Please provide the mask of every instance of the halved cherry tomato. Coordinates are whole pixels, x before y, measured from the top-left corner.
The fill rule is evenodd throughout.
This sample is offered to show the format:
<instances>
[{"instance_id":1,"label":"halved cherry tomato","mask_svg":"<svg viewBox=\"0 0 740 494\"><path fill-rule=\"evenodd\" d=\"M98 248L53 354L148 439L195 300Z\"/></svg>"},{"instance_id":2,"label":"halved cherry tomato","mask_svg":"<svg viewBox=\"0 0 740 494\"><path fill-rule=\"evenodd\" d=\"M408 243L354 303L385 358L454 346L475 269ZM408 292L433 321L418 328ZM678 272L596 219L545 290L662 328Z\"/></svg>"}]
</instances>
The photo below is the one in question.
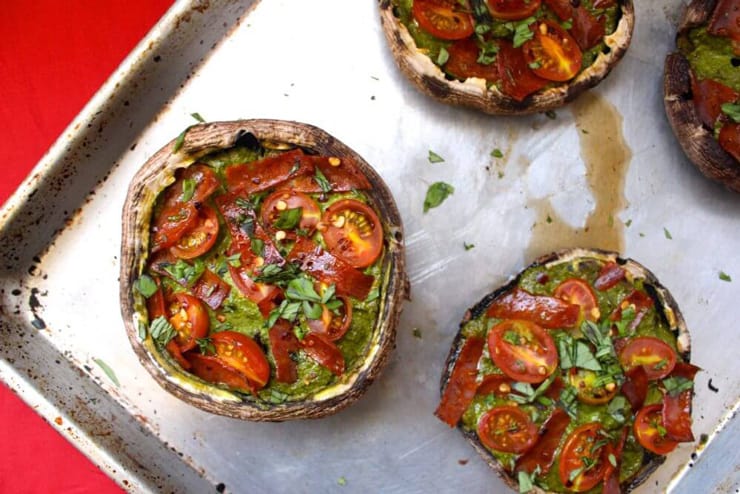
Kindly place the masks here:
<instances>
[{"instance_id":1,"label":"halved cherry tomato","mask_svg":"<svg viewBox=\"0 0 740 494\"><path fill-rule=\"evenodd\" d=\"M187 360L191 367L191 372L205 381L225 385L232 389L247 392L255 392L254 384L247 379L248 378L216 356L207 356L195 352L187 354Z\"/></svg>"},{"instance_id":2,"label":"halved cherry tomato","mask_svg":"<svg viewBox=\"0 0 740 494\"><path fill-rule=\"evenodd\" d=\"M524 453L534 445L538 437L538 427L523 410L515 406L499 406L488 411L479 419L477 430L478 435L481 441L486 447L498 451L512 453Z\"/></svg>"},{"instance_id":3,"label":"halved cherry tomato","mask_svg":"<svg viewBox=\"0 0 740 494\"><path fill-rule=\"evenodd\" d=\"M596 386L597 373L590 370L577 368L571 368L568 375L570 383L576 390L578 399L582 402L588 404L595 405L608 403L616 394L619 389L615 382L604 386L602 385Z\"/></svg>"},{"instance_id":4,"label":"halved cherry tomato","mask_svg":"<svg viewBox=\"0 0 740 494\"><path fill-rule=\"evenodd\" d=\"M444 389L440 403L435 411L436 416L451 427L455 427L474 398L476 393L477 366L483 351L485 342L483 338L471 337L466 339L460 351L447 383Z\"/></svg>"},{"instance_id":5,"label":"halved cherry tomato","mask_svg":"<svg viewBox=\"0 0 740 494\"><path fill-rule=\"evenodd\" d=\"M289 322L283 319L278 319L269 332L270 348L272 354L275 361L276 373L275 377L278 382L289 383L294 383L298 378L296 364L291 358L290 354L300 349L300 343L295 335Z\"/></svg>"},{"instance_id":6,"label":"halved cherry tomato","mask_svg":"<svg viewBox=\"0 0 740 494\"><path fill-rule=\"evenodd\" d=\"M165 208L180 203L188 202L192 204L202 203L206 199L220 186L220 182L215 173L211 168L204 164L197 163L181 170L178 174L178 178L175 183L168 187L165 196ZM193 182L187 187L184 186L187 181Z\"/></svg>"},{"instance_id":7,"label":"halved cherry tomato","mask_svg":"<svg viewBox=\"0 0 740 494\"><path fill-rule=\"evenodd\" d=\"M471 15L465 12L459 11L448 7L423 0L414 0L412 8L412 15L422 29L427 32L440 39L447 40L454 40L463 39L473 34L474 30L474 23Z\"/></svg>"},{"instance_id":8,"label":"halved cherry tomato","mask_svg":"<svg viewBox=\"0 0 740 494\"><path fill-rule=\"evenodd\" d=\"M503 40L499 42L499 51L497 55L497 68L501 82L501 91L505 94L520 102L525 100L527 96L543 88L549 84L549 81L540 77L533 72L526 61L521 47L517 48L513 47L512 43Z\"/></svg>"},{"instance_id":9,"label":"halved cherry tomato","mask_svg":"<svg viewBox=\"0 0 740 494\"><path fill-rule=\"evenodd\" d=\"M625 373L626 379L621 388L621 392L628 400L633 410L638 410L642 407L647 396L648 386L648 379L644 366L636 366Z\"/></svg>"},{"instance_id":10,"label":"halved cherry tomato","mask_svg":"<svg viewBox=\"0 0 740 494\"><path fill-rule=\"evenodd\" d=\"M677 442L666 437L666 432L663 424L662 411L662 405L658 404L644 407L637 413L634 423L634 434L639 443L645 448L657 454L665 455L672 451L677 446Z\"/></svg>"},{"instance_id":11,"label":"halved cherry tomato","mask_svg":"<svg viewBox=\"0 0 740 494\"><path fill-rule=\"evenodd\" d=\"M543 328L533 322L522 320L506 320L491 328L488 334L488 345L491 358L498 367L507 375L517 381L532 383L541 383L557 369L558 355L554 340Z\"/></svg>"},{"instance_id":12,"label":"halved cherry tomato","mask_svg":"<svg viewBox=\"0 0 740 494\"><path fill-rule=\"evenodd\" d=\"M324 213L322 220L323 229L322 234L329 251L357 268L367 267L377 259L383 249L383 227L376 213L369 205L353 199L342 199L329 206Z\"/></svg>"},{"instance_id":13,"label":"halved cherry tomato","mask_svg":"<svg viewBox=\"0 0 740 494\"><path fill-rule=\"evenodd\" d=\"M192 259L200 256L206 253L214 245L218 235L219 229L219 223L216 211L203 203L198 210L198 216L195 224L185 231L176 243L170 247L170 251L177 257L183 259Z\"/></svg>"},{"instance_id":14,"label":"halved cherry tomato","mask_svg":"<svg viewBox=\"0 0 740 494\"><path fill-rule=\"evenodd\" d=\"M608 463L608 456L611 452L611 448L608 443L601 443L607 433L599 423L588 423L578 427L568 436L560 453L559 468L560 479L566 488L575 492L584 492L594 487L603 479Z\"/></svg>"},{"instance_id":15,"label":"halved cherry tomato","mask_svg":"<svg viewBox=\"0 0 740 494\"><path fill-rule=\"evenodd\" d=\"M519 20L524 19L532 15L540 8L541 0L487 0L488 5L492 16L499 19L512 20Z\"/></svg>"},{"instance_id":16,"label":"halved cherry tomato","mask_svg":"<svg viewBox=\"0 0 740 494\"><path fill-rule=\"evenodd\" d=\"M449 57L444 66L444 71L459 79L464 80L470 77L476 77L484 79L488 81L496 81L499 77L498 67L496 63L483 64L478 61L480 51L477 43L474 38L469 38L452 43L447 49Z\"/></svg>"},{"instance_id":17,"label":"halved cherry tomato","mask_svg":"<svg viewBox=\"0 0 740 494\"><path fill-rule=\"evenodd\" d=\"M341 376L344 372L345 368L345 360L339 348L325 337L320 334L309 332L301 341L301 346L308 356L337 376Z\"/></svg>"},{"instance_id":18,"label":"halved cherry tomato","mask_svg":"<svg viewBox=\"0 0 740 494\"><path fill-rule=\"evenodd\" d=\"M729 87L719 82L709 79L699 80L693 71L691 71L691 83L692 97L698 116L704 125L709 129L714 129L715 123L717 119L722 113L721 105L725 103L732 102L740 99L740 93Z\"/></svg>"},{"instance_id":19,"label":"halved cherry tomato","mask_svg":"<svg viewBox=\"0 0 740 494\"><path fill-rule=\"evenodd\" d=\"M494 394L500 397L506 397L513 392L512 387L515 381L509 377L503 374L489 374L483 378L483 379L478 385L476 392L479 395Z\"/></svg>"},{"instance_id":20,"label":"halved cherry tomato","mask_svg":"<svg viewBox=\"0 0 740 494\"><path fill-rule=\"evenodd\" d=\"M308 327L314 332L321 334L331 341L336 341L342 338L346 333L350 326L352 319L352 305L346 297L340 296L336 298L342 302L337 314L328 309L325 305L322 305L322 316L318 319L308 319Z\"/></svg>"},{"instance_id":21,"label":"halved cherry tomato","mask_svg":"<svg viewBox=\"0 0 740 494\"><path fill-rule=\"evenodd\" d=\"M191 202L186 203L178 203L171 206L163 208L154 220L151 228L152 236L152 243L151 252L154 253L166 248L168 248L177 243L184 233L194 226L198 220L198 214L196 208Z\"/></svg>"},{"instance_id":22,"label":"halved cherry tomato","mask_svg":"<svg viewBox=\"0 0 740 494\"><path fill-rule=\"evenodd\" d=\"M581 309L578 305L569 303L559 298L541 295L534 295L520 288L515 288L493 301L487 312L487 316L504 319L521 319L528 320L548 329L573 327L577 324Z\"/></svg>"},{"instance_id":23,"label":"halved cherry tomato","mask_svg":"<svg viewBox=\"0 0 740 494\"><path fill-rule=\"evenodd\" d=\"M289 229L298 228L311 232L319 222L321 218L321 210L317 203L309 196L305 194L291 190L279 190L274 192L263 201L261 212L261 216L263 224L266 228L274 230L287 230L286 226L281 226L279 222L282 216L288 211L301 208L301 213L300 218L296 225Z\"/></svg>"},{"instance_id":24,"label":"halved cherry tomato","mask_svg":"<svg viewBox=\"0 0 740 494\"><path fill-rule=\"evenodd\" d=\"M202 302L197 298L189 294L182 292L173 294L173 299L168 304L167 310L169 315L168 319L177 333L175 340L182 353L186 352L194 348L197 344L196 339L203 338L208 334L210 324L208 314Z\"/></svg>"},{"instance_id":25,"label":"halved cherry tomato","mask_svg":"<svg viewBox=\"0 0 740 494\"><path fill-rule=\"evenodd\" d=\"M740 123L728 123L723 125L720 131L718 138L720 146L724 149L738 161L740 161Z\"/></svg>"},{"instance_id":26,"label":"halved cherry tomato","mask_svg":"<svg viewBox=\"0 0 740 494\"><path fill-rule=\"evenodd\" d=\"M554 461L555 453L560 443L562 437L571 420L567 413L561 408L556 407L549 418L545 422L540 429L537 441L533 447L517 460L515 470L531 473L539 468L539 474L544 475L548 473Z\"/></svg>"},{"instance_id":27,"label":"halved cherry tomato","mask_svg":"<svg viewBox=\"0 0 740 494\"><path fill-rule=\"evenodd\" d=\"M595 295L589 284L584 280L577 278L571 278L564 281L557 286L553 293L555 297L562 299L571 304L579 305L581 314L579 320L585 319L596 322L600 318L600 314L597 300Z\"/></svg>"},{"instance_id":28,"label":"halved cherry tomato","mask_svg":"<svg viewBox=\"0 0 740 494\"><path fill-rule=\"evenodd\" d=\"M265 386L270 376L270 366L262 349L253 339L241 333L233 331L221 331L211 335L211 341L215 349L216 355L219 359L245 376L256 389L260 389Z\"/></svg>"},{"instance_id":29,"label":"halved cherry tomato","mask_svg":"<svg viewBox=\"0 0 740 494\"><path fill-rule=\"evenodd\" d=\"M562 82L567 81L575 77L581 69L582 53L576 42L567 32L554 22L548 20L544 20L536 24L534 30L534 37L523 45L525 59L534 73L543 78L551 81Z\"/></svg>"},{"instance_id":30,"label":"halved cherry tomato","mask_svg":"<svg viewBox=\"0 0 740 494\"><path fill-rule=\"evenodd\" d=\"M620 265L615 262L609 261L603 265L594 283L594 288L600 291L605 291L617 285L621 280L625 278L626 272Z\"/></svg>"},{"instance_id":31,"label":"halved cherry tomato","mask_svg":"<svg viewBox=\"0 0 740 494\"><path fill-rule=\"evenodd\" d=\"M632 339L619 354L619 359L622 366L627 372L638 366L644 367L648 380L653 380L660 379L670 374L676 363L676 353L667 343L655 337L647 336L643 336Z\"/></svg>"}]
</instances>

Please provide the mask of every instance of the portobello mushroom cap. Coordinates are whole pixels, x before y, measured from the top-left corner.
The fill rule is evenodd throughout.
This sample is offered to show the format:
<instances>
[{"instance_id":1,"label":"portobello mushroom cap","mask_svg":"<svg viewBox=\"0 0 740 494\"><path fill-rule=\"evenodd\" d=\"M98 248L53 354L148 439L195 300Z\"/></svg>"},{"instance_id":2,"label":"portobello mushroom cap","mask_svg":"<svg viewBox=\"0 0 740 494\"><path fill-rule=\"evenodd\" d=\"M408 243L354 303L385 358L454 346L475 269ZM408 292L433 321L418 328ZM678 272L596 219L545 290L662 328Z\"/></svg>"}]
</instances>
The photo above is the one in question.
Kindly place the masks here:
<instances>
[{"instance_id":1,"label":"portobello mushroom cap","mask_svg":"<svg viewBox=\"0 0 740 494\"><path fill-rule=\"evenodd\" d=\"M319 128L302 123L274 120L244 120L199 124L188 128L182 137L172 140L149 159L135 175L129 188L123 211L120 280L120 295L121 311L129 340L140 362L163 388L183 401L212 413L253 421L281 421L306 418L318 418L338 412L356 401L377 377L387 361L395 342L396 328L404 299L408 298L409 287L405 269L402 222L391 192L376 171L349 147ZM175 180L175 170L194 164L201 157L236 145L258 145L278 149L301 148L308 152L331 156L353 158L373 187L366 192L383 223L385 247L381 269L380 303L379 312L363 361L328 387L302 400L273 404L208 383L185 371L164 351L160 351L149 334L143 340L139 335L139 326L147 321L146 301L132 287L144 270L147 263L151 215L158 195Z\"/></svg>"},{"instance_id":2,"label":"portobello mushroom cap","mask_svg":"<svg viewBox=\"0 0 740 494\"><path fill-rule=\"evenodd\" d=\"M666 58L664 69L664 106L670 124L684 152L689 159L706 177L723 184L730 190L740 193L740 163L730 154L722 148L710 129L704 127L696 110L691 89L690 64L684 55L677 51L669 54ZM691 30L708 23L716 4L716 0L692 0L687 6L679 23L676 40L687 37Z\"/></svg>"},{"instance_id":3,"label":"portobello mushroom cap","mask_svg":"<svg viewBox=\"0 0 740 494\"><path fill-rule=\"evenodd\" d=\"M690 335L684 319L675 300L666 288L659 282L654 274L642 265L631 259L622 259L617 253L595 249L574 248L561 250L542 256L506 283L487 295L465 313L458 332L453 342L444 367L440 384L440 390L443 395L453 369L465 342L462 332L463 327L470 321L484 314L495 300L517 286L523 273L528 269L539 266L552 266L577 260L590 259L616 262L626 271L628 280L642 278L645 291L654 301L658 314L677 337L677 347L682 358L688 362L690 358ZM483 444L479 439L475 431L465 431L461 420L457 427L488 464L504 481L508 486L517 491L519 487L517 478L510 475L503 466ZM665 461L665 457L646 450L641 467L635 476L620 485L621 492L626 493L631 491L642 483ZM548 494L545 490L535 485L531 492L538 494Z\"/></svg>"},{"instance_id":4,"label":"portobello mushroom cap","mask_svg":"<svg viewBox=\"0 0 740 494\"><path fill-rule=\"evenodd\" d=\"M503 93L494 85L488 85L484 79L472 77L462 81L447 76L427 55L420 51L408 30L395 13L392 0L379 0L381 24L396 63L408 79L424 93L444 103L474 108L493 115L522 115L542 112L560 107L573 100L584 91L595 86L608 75L625 54L631 41L635 20L634 8L632 0L618 0L621 10L621 15L614 32L604 37L606 49L599 53L593 64L583 70L572 80L538 91L519 101Z\"/></svg>"}]
</instances>

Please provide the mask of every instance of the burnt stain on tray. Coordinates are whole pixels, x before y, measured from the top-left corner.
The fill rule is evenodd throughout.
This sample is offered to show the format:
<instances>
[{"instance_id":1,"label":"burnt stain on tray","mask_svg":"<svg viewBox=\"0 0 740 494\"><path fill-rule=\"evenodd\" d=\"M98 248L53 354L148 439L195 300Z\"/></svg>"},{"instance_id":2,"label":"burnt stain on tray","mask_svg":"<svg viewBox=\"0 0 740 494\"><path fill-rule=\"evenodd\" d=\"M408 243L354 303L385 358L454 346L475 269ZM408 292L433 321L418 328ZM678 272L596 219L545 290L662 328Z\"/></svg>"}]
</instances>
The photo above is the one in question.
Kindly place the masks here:
<instances>
[{"instance_id":1,"label":"burnt stain on tray","mask_svg":"<svg viewBox=\"0 0 740 494\"><path fill-rule=\"evenodd\" d=\"M43 306L38 299L38 295L46 296L46 292L40 293L39 288L32 288L31 293L29 297L29 307L35 318L30 323L37 329L42 330L46 328L46 324L42 318L40 318L36 311Z\"/></svg>"}]
</instances>

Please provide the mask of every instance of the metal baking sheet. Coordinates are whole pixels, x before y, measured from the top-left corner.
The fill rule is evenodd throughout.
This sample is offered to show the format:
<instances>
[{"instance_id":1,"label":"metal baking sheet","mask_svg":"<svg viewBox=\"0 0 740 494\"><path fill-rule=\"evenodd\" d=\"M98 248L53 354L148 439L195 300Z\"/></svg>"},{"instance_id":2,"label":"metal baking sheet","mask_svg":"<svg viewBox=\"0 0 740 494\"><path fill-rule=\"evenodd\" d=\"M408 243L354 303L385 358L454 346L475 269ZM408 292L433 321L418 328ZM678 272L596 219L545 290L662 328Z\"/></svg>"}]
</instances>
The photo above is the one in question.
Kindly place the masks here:
<instances>
[{"instance_id":1,"label":"metal baking sheet","mask_svg":"<svg viewBox=\"0 0 740 494\"><path fill-rule=\"evenodd\" d=\"M632 46L624 60L596 90L550 117L498 118L438 104L415 90L397 70L383 36L376 2L179 0L68 128L0 213L0 378L121 485L133 492L454 492L505 492L505 488L457 431L450 429L431 415L439 398L438 383L446 353L466 309L541 253L571 244L617 249L649 267L672 292L681 307L693 337L692 360L704 370L697 376L694 421L697 443L681 445L638 492L736 492L740 485L738 405L740 376L735 308L740 297L740 198L703 178L685 159L669 129L662 106L662 67L665 54L673 47L674 27L684 3L667 0L636 3L637 22ZM207 414L181 402L163 391L139 364L126 338L118 304L118 261L121 209L129 180L149 156L193 122L194 111L211 121L244 118L282 118L316 124L352 147L379 171L394 193L405 224L412 301L405 306L395 352L387 369L356 405L327 419L277 424L249 423ZM445 203L425 214L421 210L428 185L439 180L452 184L456 191ZM429 150L445 160L431 165ZM113 369L115 381L102 369L99 361ZM502 159L491 156L493 148L503 151Z\"/></svg>"}]
</instances>

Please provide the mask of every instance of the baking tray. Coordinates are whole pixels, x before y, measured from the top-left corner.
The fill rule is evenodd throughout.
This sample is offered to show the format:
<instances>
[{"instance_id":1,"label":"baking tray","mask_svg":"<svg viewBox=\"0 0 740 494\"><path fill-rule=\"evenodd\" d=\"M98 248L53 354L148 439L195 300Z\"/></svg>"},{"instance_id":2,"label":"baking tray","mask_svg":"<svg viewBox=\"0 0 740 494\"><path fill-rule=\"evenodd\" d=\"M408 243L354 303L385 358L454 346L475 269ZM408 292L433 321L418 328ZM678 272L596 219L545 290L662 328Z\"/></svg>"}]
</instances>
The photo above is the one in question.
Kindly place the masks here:
<instances>
[{"instance_id":1,"label":"baking tray","mask_svg":"<svg viewBox=\"0 0 740 494\"><path fill-rule=\"evenodd\" d=\"M692 361L704 369L697 377L694 422L697 444L682 444L638 492L735 492L740 486L739 420L733 418L739 402L740 371L735 309L740 298L740 198L703 178L685 159L666 122L662 102L662 68L683 3L667 0L636 3L637 21L633 43L625 59L598 88L555 114L498 118L439 104L417 92L395 67L381 29L376 1L178 1L165 15L67 129L0 212L0 378L124 488L134 492L505 492L505 487L458 433L433 417L444 358L466 308L539 255L559 247L577 245L615 249L649 267L672 292L681 307L693 337ZM280 118L316 124L353 148L378 170L394 193L405 224L412 301L406 304L393 357L384 373L357 404L334 416L320 420L269 424L244 422L208 414L175 399L160 388L138 362L126 338L118 303L118 260L121 210L129 180L144 161L191 123L195 111L210 121L244 118ZM456 192L439 207L424 214L421 207L428 185L440 180L453 184ZM431 165L429 150L445 160ZM492 157L492 149L501 149L504 158Z\"/></svg>"}]
</instances>

